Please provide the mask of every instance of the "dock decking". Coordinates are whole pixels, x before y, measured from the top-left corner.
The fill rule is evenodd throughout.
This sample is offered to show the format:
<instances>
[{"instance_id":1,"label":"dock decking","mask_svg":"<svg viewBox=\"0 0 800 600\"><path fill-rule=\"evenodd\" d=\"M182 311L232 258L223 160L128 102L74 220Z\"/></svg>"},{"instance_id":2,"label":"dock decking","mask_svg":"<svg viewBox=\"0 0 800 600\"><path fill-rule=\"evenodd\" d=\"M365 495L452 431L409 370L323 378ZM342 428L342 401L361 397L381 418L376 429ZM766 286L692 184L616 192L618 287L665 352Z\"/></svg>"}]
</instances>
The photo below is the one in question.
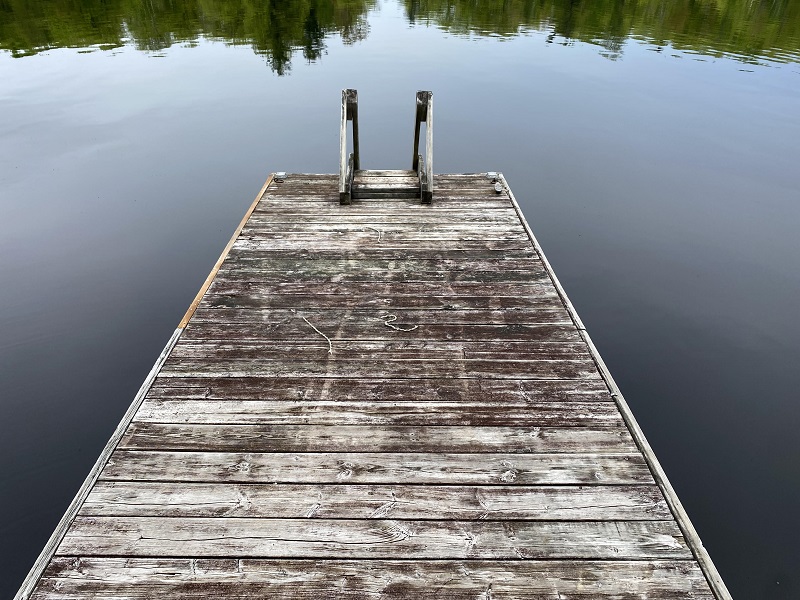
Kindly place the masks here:
<instances>
[{"instance_id":1,"label":"dock decking","mask_svg":"<svg viewBox=\"0 0 800 600\"><path fill-rule=\"evenodd\" d=\"M646 599L730 598L644 438L536 242L502 176L493 181L485 175L436 175L434 205L384 192L409 186L402 171L356 173L351 205L341 205L337 176L297 175L268 180L18 594L17 599L271 598Z\"/></svg>"}]
</instances>

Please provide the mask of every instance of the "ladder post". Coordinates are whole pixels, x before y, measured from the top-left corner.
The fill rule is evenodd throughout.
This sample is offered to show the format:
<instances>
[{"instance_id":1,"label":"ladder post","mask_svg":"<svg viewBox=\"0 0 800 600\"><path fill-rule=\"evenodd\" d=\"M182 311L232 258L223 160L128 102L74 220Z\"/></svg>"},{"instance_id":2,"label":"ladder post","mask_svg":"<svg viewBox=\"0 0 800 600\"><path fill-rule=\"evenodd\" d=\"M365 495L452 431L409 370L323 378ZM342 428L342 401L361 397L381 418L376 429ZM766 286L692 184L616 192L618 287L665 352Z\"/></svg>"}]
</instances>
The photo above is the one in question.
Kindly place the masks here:
<instances>
[{"instance_id":1,"label":"ladder post","mask_svg":"<svg viewBox=\"0 0 800 600\"><path fill-rule=\"evenodd\" d=\"M340 139L339 199L341 204L350 204L352 199L352 186L355 170L360 168L360 158L358 128L357 91L353 89L343 89L342 96ZM347 154L347 121L353 121L353 153Z\"/></svg>"},{"instance_id":2,"label":"ladder post","mask_svg":"<svg viewBox=\"0 0 800 600\"><path fill-rule=\"evenodd\" d=\"M412 168L417 172L420 180L420 194L421 202L427 204L432 203L433 189L433 95L431 91L418 91L416 97L415 129ZM426 124L426 132L425 155L424 160L419 153L420 130L423 120Z\"/></svg>"}]
</instances>

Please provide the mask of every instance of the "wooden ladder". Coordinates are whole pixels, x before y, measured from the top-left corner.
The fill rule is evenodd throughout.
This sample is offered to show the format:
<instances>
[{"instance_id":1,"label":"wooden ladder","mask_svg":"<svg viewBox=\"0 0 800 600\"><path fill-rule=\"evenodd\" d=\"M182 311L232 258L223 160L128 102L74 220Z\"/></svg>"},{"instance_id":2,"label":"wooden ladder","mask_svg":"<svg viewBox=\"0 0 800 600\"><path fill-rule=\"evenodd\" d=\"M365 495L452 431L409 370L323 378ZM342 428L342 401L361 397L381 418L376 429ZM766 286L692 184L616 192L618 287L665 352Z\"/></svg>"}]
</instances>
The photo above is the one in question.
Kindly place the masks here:
<instances>
[{"instance_id":1,"label":"wooden ladder","mask_svg":"<svg viewBox=\"0 0 800 600\"><path fill-rule=\"evenodd\" d=\"M416 95L415 130L412 165L411 170L365 170L360 168L360 160L358 126L358 107L357 90L345 88L342 92L342 103L340 141L339 195L341 204L351 204L352 199L375 198L419 198L423 204L431 204L433 195L433 96L431 91L418 91ZM419 153L420 132L422 122L426 123L425 157ZM347 122L352 121L353 152L347 153Z\"/></svg>"}]
</instances>

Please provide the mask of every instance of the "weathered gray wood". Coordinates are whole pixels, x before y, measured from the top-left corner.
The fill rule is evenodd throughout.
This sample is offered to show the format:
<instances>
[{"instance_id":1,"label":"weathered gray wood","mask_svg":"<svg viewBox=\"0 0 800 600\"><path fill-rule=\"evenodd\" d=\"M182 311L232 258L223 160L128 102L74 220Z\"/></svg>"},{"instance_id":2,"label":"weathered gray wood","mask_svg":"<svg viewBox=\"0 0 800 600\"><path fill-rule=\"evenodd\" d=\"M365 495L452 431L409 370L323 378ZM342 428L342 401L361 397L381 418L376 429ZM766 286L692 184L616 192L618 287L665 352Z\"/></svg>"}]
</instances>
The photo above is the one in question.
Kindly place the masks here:
<instances>
[{"instance_id":1,"label":"weathered gray wood","mask_svg":"<svg viewBox=\"0 0 800 600\"><path fill-rule=\"evenodd\" d=\"M351 205L342 206L334 203L335 199L324 202L313 203L305 202L295 202L290 198L279 204L275 202L259 204L253 214L254 218L267 221L273 219L288 222L295 222L299 219L307 217L328 223L332 217L348 222L359 223L361 218L381 219L394 216L397 222L409 222L418 216L422 222L433 222L440 217L447 219L442 223L451 222L456 217L463 214L465 218L477 223L484 217L490 221L494 218L506 218L515 214L505 202L497 202L471 201L467 206L431 205L413 205L414 213L404 210L394 202L380 201L369 202L361 200Z\"/></svg>"},{"instance_id":2,"label":"weathered gray wood","mask_svg":"<svg viewBox=\"0 0 800 600\"><path fill-rule=\"evenodd\" d=\"M371 171L360 170L356 175L354 183L366 189L374 187L384 189L384 186L399 188L414 188L417 182L416 174L404 175L387 176L376 174Z\"/></svg>"},{"instance_id":3,"label":"weathered gray wood","mask_svg":"<svg viewBox=\"0 0 800 600\"><path fill-rule=\"evenodd\" d=\"M513 520L547 520L552 521L585 520L609 521L620 520L669 520L671 515L657 486L454 486L297 485L155 482L97 482L81 510L81 516L138 516L360 519Z\"/></svg>"},{"instance_id":4,"label":"weathered gray wood","mask_svg":"<svg viewBox=\"0 0 800 600\"><path fill-rule=\"evenodd\" d=\"M340 213L345 214L387 214L394 210L419 210L423 214L435 215L440 211L451 212L461 210L501 211L505 214L509 208L507 202L493 192L489 195L483 192L475 192L467 191L450 194L437 191L437 203L428 205L420 205L418 199L404 198L364 199L353 199L351 205L343 207L337 203L336 196L305 194L307 195L296 194L290 197L284 197L280 199L302 210L334 215ZM270 204L261 203L255 212L260 213L272 212Z\"/></svg>"},{"instance_id":5,"label":"weathered gray wood","mask_svg":"<svg viewBox=\"0 0 800 600\"><path fill-rule=\"evenodd\" d=\"M239 261L226 269L221 271L218 276L219 281L224 282L235 280L246 281L268 281L273 284L285 283L326 282L337 283L354 282L384 284L389 282L412 283L426 283L441 284L444 292L449 282L467 282L496 284L533 283L545 281L546 274L538 269L511 271L513 270L480 270L456 272L438 271L398 271L390 268L385 270L343 270L335 274L321 269L315 269L310 265L303 269L279 272L261 269L260 261Z\"/></svg>"},{"instance_id":6,"label":"weathered gray wood","mask_svg":"<svg viewBox=\"0 0 800 600\"><path fill-rule=\"evenodd\" d=\"M433 324L421 326L409 331L392 330L380 322L370 323L343 323L336 331L328 332L338 340L451 340L478 341L489 338L501 341L524 341L577 342L581 339L578 331L567 325L552 324L470 325L443 325ZM191 323L186 327L184 341L247 339L262 340L300 339L308 342L319 341L319 336L299 317L294 321L284 323L232 324L204 323ZM395 324L409 329L416 323L402 323L398 320Z\"/></svg>"},{"instance_id":7,"label":"weathered gray wood","mask_svg":"<svg viewBox=\"0 0 800 600\"><path fill-rule=\"evenodd\" d=\"M512 210L494 210L490 211L476 210L453 211L449 210L438 210L433 214L427 211L416 213L386 209L374 214L365 214L364 209L356 211L345 207L337 217L335 223L351 227L368 225L386 227L399 225L439 227L447 226L480 227L487 225L518 225L518 218ZM255 213L248 222L247 229L265 228L265 226L282 224L291 226L298 225L298 208L294 210L279 210ZM330 216L306 209L302 214L302 224L311 227L315 224L330 225L332 221Z\"/></svg>"},{"instance_id":8,"label":"weathered gray wood","mask_svg":"<svg viewBox=\"0 0 800 600\"><path fill-rule=\"evenodd\" d=\"M408 341L399 343L376 340L340 341L337 348L351 356L358 356L365 360L376 359L411 360L452 360L473 359L516 361L541 360L583 360L590 356L587 347L578 342L539 342L502 341L490 342L451 341ZM172 359L215 359L232 357L238 359L286 359L287 353L291 353L293 360L317 359L320 342L284 341L237 340L192 343L188 342L178 345L172 353ZM318 313L304 311L304 315L314 319L315 326L327 327L332 324ZM233 320L222 317L218 322L262 322L268 319L248 318ZM212 313L204 321L214 322ZM273 321L282 322L280 316ZM332 355L328 358L332 360L337 356ZM228 309L215 309L220 312Z\"/></svg>"},{"instance_id":9,"label":"weathered gray wood","mask_svg":"<svg viewBox=\"0 0 800 600\"><path fill-rule=\"evenodd\" d=\"M415 257L411 259L404 259L392 257L365 259L288 257L281 258L270 255L264 256L256 252L241 251L229 257L224 271L230 272L234 275L240 270L256 269L277 274L288 271L293 273L307 271L322 273L330 277L334 277L342 272L379 272L391 269L397 271L443 273L449 274L475 270L482 271L529 271L535 273L543 273L543 267L539 261L529 258L515 259L506 257L494 259L474 259L467 261L456 259Z\"/></svg>"},{"instance_id":10,"label":"weathered gray wood","mask_svg":"<svg viewBox=\"0 0 800 600\"><path fill-rule=\"evenodd\" d=\"M537 267L536 261L529 248L510 251L488 249L484 250L444 250L433 248L413 248L391 252L391 256L387 255L387 251L379 246L345 250L302 248L283 250L268 249L237 251L231 256L231 260L259 260L263 262L262 267L267 268L272 260L300 261L333 260L345 261L386 262L395 261L399 262L416 260L423 261L450 261L454 266L469 261L486 261L488 266L495 262L494 267L502 268L506 263L500 261L511 261L517 259L534 259L533 264L528 263L518 268ZM542 293L554 292L551 286L542 286Z\"/></svg>"},{"instance_id":11,"label":"weathered gray wood","mask_svg":"<svg viewBox=\"0 0 800 600\"><path fill-rule=\"evenodd\" d=\"M99 478L105 480L292 483L437 484L488 485L651 484L652 478L642 457L637 453L512 454L501 452L482 454L375 452L354 453L342 452L302 452L280 453L164 451L144 451L116 450Z\"/></svg>"},{"instance_id":12,"label":"weathered gray wood","mask_svg":"<svg viewBox=\"0 0 800 600\"><path fill-rule=\"evenodd\" d=\"M593 363L589 360L583 361L465 361L449 363L445 361L428 362L416 361L363 361L359 364L349 364L347 356L336 352L333 340L328 348L321 346L319 359L315 361L296 361L222 360L218 361L198 360L173 361L163 369L160 377L262 377L266 376L285 377L309 376L338 378L343 377L365 377L381 368L383 376L402 378L424 378L433 377L518 379L525 376L534 379L583 379L600 378ZM337 355L339 360L327 360L331 355Z\"/></svg>"},{"instance_id":13,"label":"weathered gray wood","mask_svg":"<svg viewBox=\"0 0 800 600\"><path fill-rule=\"evenodd\" d=\"M417 234L412 237L396 234L387 237L380 242L380 247L387 251L397 251L425 248L443 250L465 250L469 251L500 250L514 251L529 249L529 244L526 239L519 236L501 236L485 238L454 235L448 237ZM258 251L269 249L273 250L278 249L292 250L304 248L320 250L324 249L345 251L353 248L372 247L378 246L377 236L372 232L351 233L346 236L337 234L316 236L312 234L301 236L278 236L269 242L262 239L243 236L239 239L237 250L242 249Z\"/></svg>"},{"instance_id":14,"label":"weathered gray wood","mask_svg":"<svg viewBox=\"0 0 800 600\"><path fill-rule=\"evenodd\" d=\"M340 304L326 308L302 308L302 314L318 325L338 327L342 322L385 322L384 315L389 314L397 315L397 321L402 323L427 324L454 324L458 325L477 324L501 325L508 324L570 323L568 312L554 298L550 306L519 310L510 309L502 310L427 310L394 308L389 312L384 305L379 309L354 308L344 312ZM196 311L193 318L196 323L207 322L230 323L282 322L297 319L297 308L270 308L215 306L207 307L201 307ZM589 352L584 345L576 343L566 346L542 342L535 345L522 343L503 343L501 351L508 357L523 354L540 354L551 348L557 351L579 354ZM480 343L466 342L457 348L450 344L456 351L460 350L485 353L493 351L486 344L482 344L482 350L473 349ZM436 346L433 341L421 349L431 349Z\"/></svg>"},{"instance_id":15,"label":"weathered gray wood","mask_svg":"<svg viewBox=\"0 0 800 600\"><path fill-rule=\"evenodd\" d=\"M299 246L311 243L317 247L344 245L351 247L380 244L388 248L406 245L429 245L436 248L461 244L468 248L491 248L490 242L496 246L525 249L531 246L526 237L517 232L505 231L446 230L386 231L380 241L374 232L361 227L346 231L316 231L310 230L306 232L276 231L267 236L261 236L256 233L243 232L233 247L237 250L256 250L286 246Z\"/></svg>"},{"instance_id":16,"label":"weathered gray wood","mask_svg":"<svg viewBox=\"0 0 800 600\"><path fill-rule=\"evenodd\" d=\"M357 171L356 176L367 174L377 177L411 177L415 176L415 172L412 170L377 170L371 169L367 171L363 170Z\"/></svg>"},{"instance_id":17,"label":"weathered gray wood","mask_svg":"<svg viewBox=\"0 0 800 600\"><path fill-rule=\"evenodd\" d=\"M593 428L445 426L395 426L369 427L338 425L334 426L268 425L166 424L134 422L129 427L118 445L119 449L215 451L274 452L411 452L490 453L494 452L517 453L573 453L588 450L597 453L611 453L632 452L636 449L626 429L613 427Z\"/></svg>"},{"instance_id":18,"label":"weathered gray wood","mask_svg":"<svg viewBox=\"0 0 800 600\"><path fill-rule=\"evenodd\" d=\"M239 600L254 598L286 599L355 598L390 600L446 597L451 600L490 600L494 598L512 598L522 600L688 600L709 600L713 598L695 563L683 560L613 561L527 561L470 560L466 561L316 560L213 559L57 557L48 569L45 580L35 596L36 600L63 600L86 597L114 600L148 600L162 598L201 600L207 598L211 588L216 597Z\"/></svg>"},{"instance_id":19,"label":"weathered gray wood","mask_svg":"<svg viewBox=\"0 0 800 600\"><path fill-rule=\"evenodd\" d=\"M228 358L217 360L172 360L161 370L160 377L262 377L266 376L285 377L296 377L305 375L319 377L366 377L377 372L386 377L411 378L445 377L492 378L586 379L600 378L592 360L568 360L494 361L469 360L459 361L419 361L361 360L356 363L346 354L338 350L332 338L330 345L320 345L318 360L312 361L249 360Z\"/></svg>"},{"instance_id":20,"label":"weathered gray wood","mask_svg":"<svg viewBox=\"0 0 800 600\"><path fill-rule=\"evenodd\" d=\"M612 403L555 402L502 404L479 401L429 402L422 413L417 401L390 401L386 402L356 401L330 401L216 400L194 400L182 398L173 400L147 399L137 414L136 422L167 423L245 424L283 424L400 426L421 425L508 426L523 424L537 426L582 427L621 426L621 418Z\"/></svg>"},{"instance_id":21,"label":"weathered gray wood","mask_svg":"<svg viewBox=\"0 0 800 600\"><path fill-rule=\"evenodd\" d=\"M462 282L457 281L439 282L350 282L343 284L332 282L304 282L272 283L266 274L259 280L244 281L235 277L224 278L219 276L212 285L209 293L211 298L216 294L224 294L244 297L283 294L306 295L340 295L361 298L381 295L395 297L412 296L416 298L427 296L449 297L447 306L456 307L465 300L460 297L484 298L484 303L490 303L491 298L527 298L526 304L533 302L547 287L546 282L514 283ZM292 308L302 309L302 304ZM481 339L492 339L490 335Z\"/></svg>"},{"instance_id":22,"label":"weathered gray wood","mask_svg":"<svg viewBox=\"0 0 800 600\"><path fill-rule=\"evenodd\" d=\"M594 404L614 402L602 380L500 380L436 378L414 380L404 379L351 378L337 379L304 377L296 378L228 378L222 379L194 378L162 378L154 381L147 398L225 400L323 401L356 402L360 401L387 402L483 402L489 405L514 405L520 403L553 403L585 402ZM428 407L420 406L420 412L428 412Z\"/></svg>"},{"instance_id":23,"label":"weathered gray wood","mask_svg":"<svg viewBox=\"0 0 800 600\"><path fill-rule=\"evenodd\" d=\"M288 558L293 557L335 558L476 559L626 559L691 558L690 553L674 521L551 522L531 521L419 521L230 518L90 517L77 516L57 551L58 555L96 556L100 555Z\"/></svg>"},{"instance_id":24,"label":"weathered gray wood","mask_svg":"<svg viewBox=\"0 0 800 600\"><path fill-rule=\"evenodd\" d=\"M219 282L205 297L200 306L204 309L223 308L280 309L297 309L301 307L309 311L334 308L344 313L345 309L357 310L378 309L382 311L407 310L415 309L435 313L446 311L467 311L478 310L497 311L504 310L510 313L505 322L510 323L519 321L512 315L518 311L536 308L548 309L562 306L558 299L549 294L513 296L494 296L448 295L436 294L420 296L401 295L393 296L384 289L377 290L375 294L349 296L338 292L341 288L331 289L325 284L311 284L306 292L297 289L289 290L247 282L232 281L225 283ZM320 293L313 293L316 288Z\"/></svg>"},{"instance_id":25,"label":"weathered gray wood","mask_svg":"<svg viewBox=\"0 0 800 600\"><path fill-rule=\"evenodd\" d=\"M389 177L378 176L368 172L361 171L353 184L353 194L355 198L366 199L403 198L419 198L420 191L416 177L389 176Z\"/></svg>"},{"instance_id":26,"label":"weathered gray wood","mask_svg":"<svg viewBox=\"0 0 800 600\"><path fill-rule=\"evenodd\" d=\"M368 188L366 189L360 186L355 186L353 190L353 199L357 200L368 199L373 199L394 200L401 199L410 200L419 198L419 188L409 189L410 188L385 189L376 188L372 189Z\"/></svg>"}]
</instances>

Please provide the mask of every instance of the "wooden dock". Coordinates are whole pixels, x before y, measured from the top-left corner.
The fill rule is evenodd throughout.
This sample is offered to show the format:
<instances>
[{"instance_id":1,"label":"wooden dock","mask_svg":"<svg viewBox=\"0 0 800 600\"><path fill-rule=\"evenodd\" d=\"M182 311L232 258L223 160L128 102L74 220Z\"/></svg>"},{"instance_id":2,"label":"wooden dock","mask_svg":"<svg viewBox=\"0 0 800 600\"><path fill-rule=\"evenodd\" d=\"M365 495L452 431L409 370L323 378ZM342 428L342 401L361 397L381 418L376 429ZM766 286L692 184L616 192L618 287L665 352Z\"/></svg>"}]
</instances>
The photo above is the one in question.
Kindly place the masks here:
<instances>
[{"instance_id":1,"label":"wooden dock","mask_svg":"<svg viewBox=\"0 0 800 600\"><path fill-rule=\"evenodd\" d=\"M403 598L500 599L729 599L729 595L625 403L541 251L502 175L438 175L433 205L385 191L404 188L413 172L354 172L351 204L342 207L337 176L286 175L268 180L18 594L17 599Z\"/></svg>"}]
</instances>

